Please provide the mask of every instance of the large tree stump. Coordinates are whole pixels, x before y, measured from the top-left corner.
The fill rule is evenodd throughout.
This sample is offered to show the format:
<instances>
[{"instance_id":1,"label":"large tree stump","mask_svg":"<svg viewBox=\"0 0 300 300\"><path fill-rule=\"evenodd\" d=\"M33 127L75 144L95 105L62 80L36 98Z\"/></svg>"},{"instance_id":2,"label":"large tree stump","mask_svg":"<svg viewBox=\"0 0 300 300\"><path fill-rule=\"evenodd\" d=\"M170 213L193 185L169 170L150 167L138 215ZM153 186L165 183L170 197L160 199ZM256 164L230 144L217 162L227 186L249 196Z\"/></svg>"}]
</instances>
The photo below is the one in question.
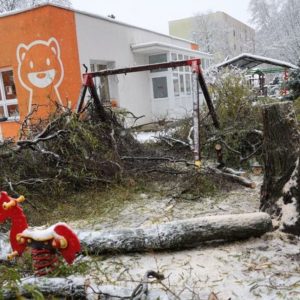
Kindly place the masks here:
<instances>
[{"instance_id":1,"label":"large tree stump","mask_svg":"<svg viewBox=\"0 0 300 300\"><path fill-rule=\"evenodd\" d=\"M285 231L296 234L300 234L300 207L299 184L299 154L300 138L297 126L297 122L292 102L283 102L274 104L263 106L264 140L264 163L265 171L263 184L261 190L261 198L260 206L261 210L269 213L270 215L275 216L280 220L280 228Z\"/></svg>"}]
</instances>

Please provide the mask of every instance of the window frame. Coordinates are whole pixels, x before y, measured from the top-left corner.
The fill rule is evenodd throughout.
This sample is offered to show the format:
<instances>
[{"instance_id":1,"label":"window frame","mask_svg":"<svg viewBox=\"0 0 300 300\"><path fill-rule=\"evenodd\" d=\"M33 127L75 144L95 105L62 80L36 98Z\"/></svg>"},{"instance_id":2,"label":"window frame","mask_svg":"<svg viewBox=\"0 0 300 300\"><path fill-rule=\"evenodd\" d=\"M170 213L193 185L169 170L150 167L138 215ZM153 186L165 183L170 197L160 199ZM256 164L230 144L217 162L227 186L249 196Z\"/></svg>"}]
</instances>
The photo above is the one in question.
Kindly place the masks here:
<instances>
[{"instance_id":1,"label":"window frame","mask_svg":"<svg viewBox=\"0 0 300 300\"><path fill-rule=\"evenodd\" d=\"M164 99L168 99L169 97L169 89L168 76L166 76L163 74L159 75L161 76L153 76L151 79L152 92L152 96L154 100ZM166 96L162 97L155 97L155 89L154 80L158 80L156 79L165 79L166 87Z\"/></svg>"},{"instance_id":2,"label":"window frame","mask_svg":"<svg viewBox=\"0 0 300 300\"><path fill-rule=\"evenodd\" d=\"M172 81L174 97L176 98L183 97L190 97L192 94L192 75L191 77L192 72L191 68L188 66L184 66L186 67L179 67L171 71L172 77ZM186 60L194 58L186 54L177 52L170 52L170 59L173 61L176 54L176 61L179 60ZM177 80L178 77L178 81L179 93L175 93L174 80ZM190 83L191 84L187 85L186 78L189 77ZM188 90L188 86L190 87L189 92ZM180 79L183 78L183 81Z\"/></svg>"},{"instance_id":3,"label":"window frame","mask_svg":"<svg viewBox=\"0 0 300 300\"><path fill-rule=\"evenodd\" d=\"M111 96L110 89L111 89L108 76L102 76L98 77L94 77L93 80L97 93L102 103L106 105L110 105L111 101ZM96 61L92 62L91 60L90 63L90 68L91 72L98 72L108 68L108 63L106 62L101 63ZM103 94L102 92L103 89Z\"/></svg>"},{"instance_id":4,"label":"window frame","mask_svg":"<svg viewBox=\"0 0 300 300\"><path fill-rule=\"evenodd\" d=\"M2 76L3 73L8 71L12 71L14 78L14 71L12 67L7 67L3 68L0 68L0 90L1 96L0 103L0 107L3 108L4 117L8 118L7 119L7 121L18 121L20 118L19 106L17 94L16 92L16 98L12 99L6 99L5 86L4 87L3 74ZM8 107L11 105L17 105L18 107L18 116L9 116ZM14 86L15 84L15 80L13 80Z\"/></svg>"},{"instance_id":5,"label":"window frame","mask_svg":"<svg viewBox=\"0 0 300 300\"><path fill-rule=\"evenodd\" d=\"M169 77L170 71L166 68L161 68L163 69L151 70L149 72L150 79L151 85L150 83L151 89L151 97L153 101L165 101L169 99L170 99L170 81ZM149 65L157 63L169 62L169 52L156 52L158 53L153 53L148 55L148 61ZM158 78L165 78L166 82L166 97L155 97L154 85L153 80L157 79ZM158 62L154 62L150 63L150 57L157 56L161 56L159 55L163 55L167 58L166 59L165 61Z\"/></svg>"},{"instance_id":6,"label":"window frame","mask_svg":"<svg viewBox=\"0 0 300 300\"><path fill-rule=\"evenodd\" d=\"M168 62L168 53L166 52L159 52L161 53L151 54L148 56L148 61L149 65L159 63L163 63ZM149 57L153 57L156 56L165 56L165 60L159 60L154 62L150 62L151 58ZM167 72L168 70L168 68L160 68L162 69L150 70L150 73Z\"/></svg>"}]
</instances>

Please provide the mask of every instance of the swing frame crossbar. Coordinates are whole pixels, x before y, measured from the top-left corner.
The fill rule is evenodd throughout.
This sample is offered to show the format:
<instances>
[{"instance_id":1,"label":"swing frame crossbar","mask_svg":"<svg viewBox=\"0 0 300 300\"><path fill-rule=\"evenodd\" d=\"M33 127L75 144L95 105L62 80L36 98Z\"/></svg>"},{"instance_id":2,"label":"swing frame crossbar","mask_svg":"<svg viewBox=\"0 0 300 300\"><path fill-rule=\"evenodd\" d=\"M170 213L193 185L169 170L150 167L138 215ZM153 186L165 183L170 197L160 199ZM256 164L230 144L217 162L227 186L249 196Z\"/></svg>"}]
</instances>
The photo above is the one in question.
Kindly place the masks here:
<instances>
[{"instance_id":1,"label":"swing frame crossbar","mask_svg":"<svg viewBox=\"0 0 300 300\"><path fill-rule=\"evenodd\" d=\"M199 112L200 108L199 87L200 86L212 119L214 126L219 130L220 125L205 81L201 67L201 59L190 59L188 60L184 60L153 64L142 65L115 69L107 69L95 72L87 72L87 66L86 69L86 73L83 74L83 82L79 98L77 103L76 112L79 113L82 111L87 91L89 91L90 95L94 102L94 104L100 115L106 116L103 113L104 108L102 104L94 83L94 78L115 75L124 74L126 75L130 73L155 70L170 68L174 69L183 66L190 66L191 68L193 78L192 82L193 92L193 116L194 138L193 152L194 152L195 165L200 167L201 157L199 130Z\"/></svg>"}]
</instances>

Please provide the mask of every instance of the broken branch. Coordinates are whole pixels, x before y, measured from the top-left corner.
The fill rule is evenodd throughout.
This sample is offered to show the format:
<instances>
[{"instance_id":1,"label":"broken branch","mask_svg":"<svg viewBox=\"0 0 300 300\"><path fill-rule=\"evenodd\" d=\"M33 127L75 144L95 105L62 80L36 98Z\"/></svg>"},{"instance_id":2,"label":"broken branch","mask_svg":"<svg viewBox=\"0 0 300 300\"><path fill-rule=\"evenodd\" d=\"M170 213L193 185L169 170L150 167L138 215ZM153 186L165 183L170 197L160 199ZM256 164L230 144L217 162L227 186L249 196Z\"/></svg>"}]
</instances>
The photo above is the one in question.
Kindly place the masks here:
<instances>
[{"instance_id":1,"label":"broken branch","mask_svg":"<svg viewBox=\"0 0 300 300\"><path fill-rule=\"evenodd\" d=\"M254 189L256 186L257 185L253 182L244 177L237 175L229 173L223 172L223 171L213 167L207 167L207 170L212 172L223 177L227 179L229 179L242 185L249 188Z\"/></svg>"}]
</instances>

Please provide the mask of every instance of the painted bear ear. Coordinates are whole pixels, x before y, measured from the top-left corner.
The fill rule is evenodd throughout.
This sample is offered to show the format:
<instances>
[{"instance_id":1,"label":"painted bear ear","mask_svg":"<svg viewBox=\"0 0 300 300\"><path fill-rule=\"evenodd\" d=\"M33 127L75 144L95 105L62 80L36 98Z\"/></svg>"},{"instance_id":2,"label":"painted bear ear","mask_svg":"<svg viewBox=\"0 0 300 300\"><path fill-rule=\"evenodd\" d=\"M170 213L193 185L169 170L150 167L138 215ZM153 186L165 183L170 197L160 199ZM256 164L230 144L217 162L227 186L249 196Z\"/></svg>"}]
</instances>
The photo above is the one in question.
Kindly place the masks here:
<instances>
[{"instance_id":1,"label":"painted bear ear","mask_svg":"<svg viewBox=\"0 0 300 300\"><path fill-rule=\"evenodd\" d=\"M55 55L59 57L60 55L60 50L59 45L56 39L52 37L52 39L51 37L48 41L48 44L51 50Z\"/></svg>"},{"instance_id":2,"label":"painted bear ear","mask_svg":"<svg viewBox=\"0 0 300 300\"><path fill-rule=\"evenodd\" d=\"M24 44L20 44L17 49L17 58L19 63L21 63L23 61L28 50L27 46Z\"/></svg>"}]
</instances>

